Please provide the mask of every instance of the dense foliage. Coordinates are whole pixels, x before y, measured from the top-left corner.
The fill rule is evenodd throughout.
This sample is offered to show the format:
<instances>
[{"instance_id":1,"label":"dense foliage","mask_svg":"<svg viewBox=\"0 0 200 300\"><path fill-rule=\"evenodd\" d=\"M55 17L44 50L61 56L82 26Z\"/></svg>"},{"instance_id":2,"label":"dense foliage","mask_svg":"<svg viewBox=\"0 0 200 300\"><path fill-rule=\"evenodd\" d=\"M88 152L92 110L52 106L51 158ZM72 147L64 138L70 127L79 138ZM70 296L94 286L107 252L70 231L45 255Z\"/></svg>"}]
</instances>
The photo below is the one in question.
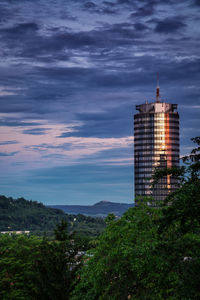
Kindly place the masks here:
<instances>
[{"instance_id":1,"label":"dense foliage","mask_svg":"<svg viewBox=\"0 0 200 300\"><path fill-rule=\"evenodd\" d=\"M23 235L18 236L14 235L10 236L6 235L0 235L0 251L1 255L0 264L0 298L3 299L13 300L24 299L47 299L51 300L60 299L60 300L69 299L72 283L76 269L80 266L80 262L78 254L78 248L71 235L68 234L67 223L63 221L57 226L55 233L55 240L49 241L45 238Z\"/></svg>"},{"instance_id":2,"label":"dense foliage","mask_svg":"<svg viewBox=\"0 0 200 300\"><path fill-rule=\"evenodd\" d=\"M46 230L53 230L55 226L61 219L65 217L65 215L61 210L49 208L42 204L35 201L28 201L23 198L14 199L10 197L8 198L4 196L0 196L0 231L13 230L41 230L45 231Z\"/></svg>"},{"instance_id":3,"label":"dense foliage","mask_svg":"<svg viewBox=\"0 0 200 300\"><path fill-rule=\"evenodd\" d=\"M155 174L157 179L166 174L172 174L178 176L182 182L181 187L174 193L169 195L164 204L158 208L149 205L150 199L143 200L139 206L131 209L119 220L114 220L111 216L109 224L105 231L100 238L100 241L97 247L91 251L91 257L83 267L79 273L79 279L72 295L72 300L115 299L139 299L143 300L166 299L174 300L179 299L183 300L196 299L200 299L200 280L199 276L200 262L200 157L199 153L200 147L200 137L192 140L199 145L184 161L189 164L179 170L162 170L161 174Z\"/></svg>"},{"instance_id":4,"label":"dense foliage","mask_svg":"<svg viewBox=\"0 0 200 300\"><path fill-rule=\"evenodd\" d=\"M0 196L0 231L7 231L28 230L32 233L40 234L41 236L45 231L47 235L52 235L55 227L57 223L64 219L68 221L69 225L69 231L77 231L78 235L82 237L96 237L102 232L105 227L105 221L101 218L95 218L89 217L82 215L67 215L59 209L51 208L44 205L35 201L29 201L22 198L17 199L9 198L4 196Z\"/></svg>"},{"instance_id":5,"label":"dense foliage","mask_svg":"<svg viewBox=\"0 0 200 300\"><path fill-rule=\"evenodd\" d=\"M87 216L80 214L76 215L65 215L67 216L67 220L69 224L69 230L75 232L80 237L85 237L92 238L92 239L99 236L103 231L105 228L106 224L103 218L99 217L94 218L94 217Z\"/></svg>"}]
</instances>

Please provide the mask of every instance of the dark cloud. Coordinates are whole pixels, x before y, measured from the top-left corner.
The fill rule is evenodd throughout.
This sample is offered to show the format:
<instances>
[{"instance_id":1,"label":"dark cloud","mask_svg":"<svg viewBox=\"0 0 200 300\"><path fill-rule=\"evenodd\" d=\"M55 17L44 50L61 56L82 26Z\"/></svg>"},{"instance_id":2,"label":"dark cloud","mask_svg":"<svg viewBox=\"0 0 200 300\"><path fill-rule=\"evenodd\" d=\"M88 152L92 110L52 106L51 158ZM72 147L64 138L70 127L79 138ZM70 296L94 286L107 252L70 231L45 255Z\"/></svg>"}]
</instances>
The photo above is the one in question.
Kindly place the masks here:
<instances>
[{"instance_id":1,"label":"dark cloud","mask_svg":"<svg viewBox=\"0 0 200 300\"><path fill-rule=\"evenodd\" d=\"M12 152L8 153L0 152L0 157L11 156L13 156L18 153L18 151L16 152Z\"/></svg>"},{"instance_id":2,"label":"dark cloud","mask_svg":"<svg viewBox=\"0 0 200 300\"><path fill-rule=\"evenodd\" d=\"M144 5L140 7L138 7L132 14L131 12L130 18L135 19L137 17L143 17L152 16L154 14L155 10L155 3L151 1L148 2Z\"/></svg>"},{"instance_id":3,"label":"dark cloud","mask_svg":"<svg viewBox=\"0 0 200 300\"><path fill-rule=\"evenodd\" d=\"M194 4L197 6L200 6L200 0L194 0Z\"/></svg>"},{"instance_id":4,"label":"dark cloud","mask_svg":"<svg viewBox=\"0 0 200 300\"><path fill-rule=\"evenodd\" d=\"M61 20L70 21L68 20L73 21L77 21L78 18L73 15L71 15L69 11L67 9L63 10L62 7L60 11L60 16Z\"/></svg>"},{"instance_id":5,"label":"dark cloud","mask_svg":"<svg viewBox=\"0 0 200 300\"><path fill-rule=\"evenodd\" d=\"M152 89L151 84L155 84L156 78L156 71L159 70L162 78L163 84L169 83L172 87L180 80L183 85L189 84L198 84L198 79L200 67L200 61L197 59L192 59L188 58L180 61L173 61L173 64L169 63L168 57L161 59L159 55L155 56L144 55L128 59L125 53L119 55L114 55L105 57L105 64L109 59L110 63L115 63L118 59L121 63L119 71L111 72L105 68L101 69L100 67L92 68L84 68L76 67L72 68L56 67L38 67L33 69L31 76L28 80L33 80L32 84L26 92L25 96L17 95L8 100L5 96L1 103L1 111L8 112L14 112L16 111L25 113L26 115L34 113L36 118L46 117L51 118L57 117L56 111L60 114L65 112L66 116L65 120L76 119L75 111L84 109L85 105L90 109L94 105L93 103L98 102L99 107L105 106L105 111L110 104L123 106L123 97L114 99L108 99L105 92L109 90L113 92L121 89L125 91L130 89L129 93L136 91L140 93L145 89L149 89L153 95L154 87ZM2 119L0 124L10 126L29 126L40 125L38 121L33 123L27 121L21 122L21 120L8 118L10 119ZM191 98L192 101L198 101L198 91ZM186 78L185 73L192 74L192 78ZM172 40L167 42L173 45L176 43ZM141 94L141 101L146 97ZM182 53L176 52L177 57ZM120 112L116 111L117 118ZM60 121L63 121L63 118L58 117ZM98 119L98 114L93 116ZM140 72L136 71L140 68L142 68ZM128 109L125 109L125 113L128 113ZM90 91L90 96L87 95L88 91ZM37 94L35 91L37 85ZM96 98L95 94L100 96ZM38 81L34 82L35 78ZM184 98L182 94L181 98Z\"/></svg>"},{"instance_id":6,"label":"dark cloud","mask_svg":"<svg viewBox=\"0 0 200 300\"><path fill-rule=\"evenodd\" d=\"M93 2L86 2L85 4L84 2L84 7L88 9L95 8L96 8L96 4Z\"/></svg>"},{"instance_id":7,"label":"dark cloud","mask_svg":"<svg viewBox=\"0 0 200 300\"><path fill-rule=\"evenodd\" d=\"M101 11L102 14L106 14L110 15L108 14L113 15L117 14L120 12L116 9L112 9L108 7L104 7Z\"/></svg>"},{"instance_id":8,"label":"dark cloud","mask_svg":"<svg viewBox=\"0 0 200 300\"><path fill-rule=\"evenodd\" d=\"M114 5L108 5L108 3L104 2L102 3L105 5L97 5L96 3L92 2L89 1L89 2L84 3L83 8L84 6L84 9L88 11L88 12L100 14L117 14L118 12L119 11L114 8Z\"/></svg>"},{"instance_id":9,"label":"dark cloud","mask_svg":"<svg viewBox=\"0 0 200 300\"><path fill-rule=\"evenodd\" d=\"M89 156L88 161L86 158L82 159L83 158L79 159L80 164L81 163L86 162L86 161L92 163L90 162L95 162L95 164L99 163L108 164L119 164L123 162L124 160L128 160L128 162L132 160L133 160L133 154L134 148L133 150L133 145L128 146L130 147L126 147L116 148L100 151Z\"/></svg>"},{"instance_id":10,"label":"dark cloud","mask_svg":"<svg viewBox=\"0 0 200 300\"><path fill-rule=\"evenodd\" d=\"M37 135L45 135L50 128L34 128L32 129L27 129L23 131L24 134Z\"/></svg>"},{"instance_id":11,"label":"dark cloud","mask_svg":"<svg viewBox=\"0 0 200 300\"><path fill-rule=\"evenodd\" d=\"M82 137L100 137L104 138L113 137L117 137L130 136L132 133L131 120L132 116L130 112L130 105L125 105L118 108L113 109L103 113L82 113L76 114L76 119L81 121L82 125L73 127L74 131L72 132L67 132L60 135L59 138L69 137L71 136Z\"/></svg>"},{"instance_id":12,"label":"dark cloud","mask_svg":"<svg viewBox=\"0 0 200 300\"><path fill-rule=\"evenodd\" d=\"M5 5L5 1L3 4L1 0L0 5L0 23L2 24L6 23L9 19L14 18L19 11L17 8L15 11L9 8L9 6Z\"/></svg>"},{"instance_id":13,"label":"dark cloud","mask_svg":"<svg viewBox=\"0 0 200 300\"><path fill-rule=\"evenodd\" d=\"M58 59L69 60L71 53L67 54L66 50L86 48L84 49L93 48L100 48L121 46L133 44L135 39L140 39L141 37L138 33L139 30L144 30L146 27L138 22L135 26L131 23L125 22L124 23L106 24L95 29L88 31L73 32L66 28L61 28L60 30L53 28L49 29L49 34L47 35L38 32L38 25L34 23L30 23L18 24L12 27L6 28L1 30L0 33L3 39L4 43L16 57L36 57L40 59L41 56L43 60L46 58L46 62ZM8 52L3 55L8 55Z\"/></svg>"},{"instance_id":14,"label":"dark cloud","mask_svg":"<svg viewBox=\"0 0 200 300\"><path fill-rule=\"evenodd\" d=\"M116 0L115 5L118 5L122 7L120 8L128 8L137 7L137 6L140 2L141 1L129 0Z\"/></svg>"},{"instance_id":15,"label":"dark cloud","mask_svg":"<svg viewBox=\"0 0 200 300\"><path fill-rule=\"evenodd\" d=\"M180 17L176 16L178 17L169 17L161 21L158 21L156 25L155 30L158 33L162 33L166 34L171 33L175 33L181 29L182 29L187 26L186 25L183 21L180 20Z\"/></svg>"},{"instance_id":16,"label":"dark cloud","mask_svg":"<svg viewBox=\"0 0 200 300\"><path fill-rule=\"evenodd\" d=\"M15 120L6 119L4 120L0 120L0 126L18 127L24 127L31 126L40 125L40 123L34 122L30 122Z\"/></svg>"},{"instance_id":17,"label":"dark cloud","mask_svg":"<svg viewBox=\"0 0 200 300\"><path fill-rule=\"evenodd\" d=\"M32 34L34 32L38 31L39 27L38 24L34 23L21 23L19 24L15 24L15 26L5 28L1 29L0 28L0 33L2 33L6 35L7 37L8 38L16 36L16 37L19 36L26 34Z\"/></svg>"},{"instance_id":18,"label":"dark cloud","mask_svg":"<svg viewBox=\"0 0 200 300\"><path fill-rule=\"evenodd\" d=\"M140 22L136 23L135 22L134 26L137 31L144 31L148 29L148 26L142 23L138 23Z\"/></svg>"},{"instance_id":19,"label":"dark cloud","mask_svg":"<svg viewBox=\"0 0 200 300\"><path fill-rule=\"evenodd\" d=\"M116 3L108 1L103 1L103 4L107 6L112 7L116 5Z\"/></svg>"},{"instance_id":20,"label":"dark cloud","mask_svg":"<svg viewBox=\"0 0 200 300\"><path fill-rule=\"evenodd\" d=\"M0 142L0 147L1 145L5 145L18 144L19 142L14 140L12 141L8 141Z\"/></svg>"}]
</instances>

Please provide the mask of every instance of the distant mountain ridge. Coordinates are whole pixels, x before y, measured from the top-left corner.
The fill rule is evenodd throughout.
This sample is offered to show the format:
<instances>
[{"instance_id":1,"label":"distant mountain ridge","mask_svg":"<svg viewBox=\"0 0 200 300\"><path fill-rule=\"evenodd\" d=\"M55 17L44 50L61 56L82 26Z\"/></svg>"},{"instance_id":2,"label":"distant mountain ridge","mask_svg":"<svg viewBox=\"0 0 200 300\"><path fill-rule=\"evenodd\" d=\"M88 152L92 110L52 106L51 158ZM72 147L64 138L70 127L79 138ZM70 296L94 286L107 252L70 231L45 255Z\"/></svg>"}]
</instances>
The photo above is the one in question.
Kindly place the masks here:
<instances>
[{"instance_id":1,"label":"distant mountain ridge","mask_svg":"<svg viewBox=\"0 0 200 300\"><path fill-rule=\"evenodd\" d=\"M92 216L106 216L110 213L112 213L116 215L116 216L120 216L131 207L134 207L134 203L132 204L122 203L118 203L106 201L101 201L93 205L49 205L49 207L59 209L68 214L82 214Z\"/></svg>"}]
</instances>

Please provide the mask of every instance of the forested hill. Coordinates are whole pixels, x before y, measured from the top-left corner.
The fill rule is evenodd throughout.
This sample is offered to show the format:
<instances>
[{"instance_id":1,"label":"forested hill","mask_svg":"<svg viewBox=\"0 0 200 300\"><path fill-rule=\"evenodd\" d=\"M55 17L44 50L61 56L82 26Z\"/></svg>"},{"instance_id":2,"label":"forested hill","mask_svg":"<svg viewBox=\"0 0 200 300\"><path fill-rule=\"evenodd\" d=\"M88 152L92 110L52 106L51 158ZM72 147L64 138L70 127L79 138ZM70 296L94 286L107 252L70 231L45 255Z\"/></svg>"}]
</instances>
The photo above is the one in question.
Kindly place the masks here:
<instances>
[{"instance_id":1,"label":"forested hill","mask_svg":"<svg viewBox=\"0 0 200 300\"><path fill-rule=\"evenodd\" d=\"M67 215L61 210L54 208L48 207L42 204L35 201L28 201L23 198L13 199L13 198L0 195L0 231L7 231L28 230L34 233L40 233L44 232L48 233L53 231L55 227L62 219L66 219L68 222L70 231L75 231L80 234L86 236L97 236L105 227L105 221L101 218L94 218L88 217L81 215Z\"/></svg>"},{"instance_id":2,"label":"forested hill","mask_svg":"<svg viewBox=\"0 0 200 300\"><path fill-rule=\"evenodd\" d=\"M61 210L49 208L38 202L25 200L24 198L13 199L12 197L8 198L4 196L0 196L0 231L15 230L49 230L53 229L60 220L66 216Z\"/></svg>"},{"instance_id":3,"label":"forested hill","mask_svg":"<svg viewBox=\"0 0 200 300\"><path fill-rule=\"evenodd\" d=\"M60 209L66 213L73 214L81 214L93 216L93 217L98 216L106 216L110 213L112 213L117 216L120 216L131 207L133 207L135 203L130 204L124 203L118 203L106 201L101 201L91 206L81 205L52 205L49 207Z\"/></svg>"}]
</instances>

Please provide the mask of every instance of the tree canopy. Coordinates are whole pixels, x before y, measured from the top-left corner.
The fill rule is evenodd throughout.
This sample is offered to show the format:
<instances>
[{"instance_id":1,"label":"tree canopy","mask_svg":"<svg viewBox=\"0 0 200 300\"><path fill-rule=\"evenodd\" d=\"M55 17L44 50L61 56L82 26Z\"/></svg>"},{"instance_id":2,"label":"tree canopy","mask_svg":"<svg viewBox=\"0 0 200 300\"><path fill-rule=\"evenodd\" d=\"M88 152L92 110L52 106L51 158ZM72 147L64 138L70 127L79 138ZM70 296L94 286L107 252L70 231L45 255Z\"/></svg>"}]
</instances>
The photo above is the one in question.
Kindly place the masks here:
<instances>
[{"instance_id":1,"label":"tree canopy","mask_svg":"<svg viewBox=\"0 0 200 300\"><path fill-rule=\"evenodd\" d=\"M164 203L158 208L149 205L150 199L143 200L139 206L128 210L121 219L116 220L112 217L108 218L108 225L101 237L98 246L92 250L85 264L79 273L79 278L72 297L73 300L84 299L82 300L103 299L139 299L144 300L167 299L174 300L179 299L183 300L196 299L200 299L200 281L199 277L200 257L200 175L199 151L200 138L196 138L192 140L197 143L198 147L194 149L190 155L184 158L186 165L180 169L162 170L161 174L156 174L155 178L169 174L179 176L181 183L180 188L175 192L169 195Z\"/></svg>"},{"instance_id":2,"label":"tree canopy","mask_svg":"<svg viewBox=\"0 0 200 300\"><path fill-rule=\"evenodd\" d=\"M78 248L76 243L71 239L71 235L68 234L66 222L62 221L57 227L55 231L55 239L52 241L48 241L47 239L34 236L22 235L12 235L10 236L6 234L0 236L0 298L4 300L15 300L28 299L33 300L37 299L52 300L58 299L63 300L69 299L76 270L80 265L80 260L78 255Z\"/></svg>"}]
</instances>

